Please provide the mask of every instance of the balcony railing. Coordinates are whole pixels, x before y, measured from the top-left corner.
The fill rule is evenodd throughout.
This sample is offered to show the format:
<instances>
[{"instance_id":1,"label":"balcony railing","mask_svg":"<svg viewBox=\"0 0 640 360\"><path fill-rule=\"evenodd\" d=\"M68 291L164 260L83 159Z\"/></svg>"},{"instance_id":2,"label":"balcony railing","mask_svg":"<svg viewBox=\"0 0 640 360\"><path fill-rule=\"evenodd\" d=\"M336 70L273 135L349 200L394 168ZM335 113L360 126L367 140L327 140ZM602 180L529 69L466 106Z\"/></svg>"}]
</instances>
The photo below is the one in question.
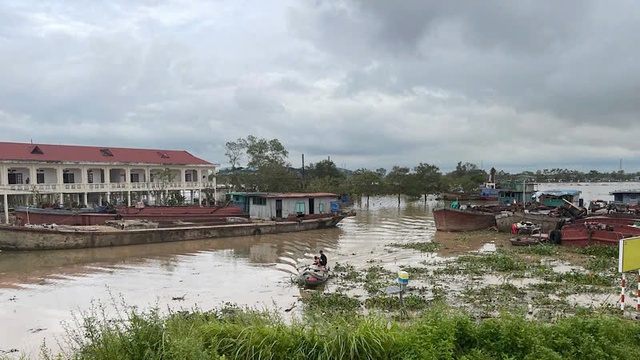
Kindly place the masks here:
<instances>
[{"instance_id":1,"label":"balcony railing","mask_svg":"<svg viewBox=\"0 0 640 360\"><path fill-rule=\"evenodd\" d=\"M169 182L165 183L155 182L136 182L132 183L126 182L121 182L117 183L76 183L54 184L18 184L0 185L0 191L5 192L9 192L28 193L36 191L41 193L80 192L108 192L131 191L148 191L171 190L194 190L209 187L213 187L214 182Z\"/></svg>"}]
</instances>

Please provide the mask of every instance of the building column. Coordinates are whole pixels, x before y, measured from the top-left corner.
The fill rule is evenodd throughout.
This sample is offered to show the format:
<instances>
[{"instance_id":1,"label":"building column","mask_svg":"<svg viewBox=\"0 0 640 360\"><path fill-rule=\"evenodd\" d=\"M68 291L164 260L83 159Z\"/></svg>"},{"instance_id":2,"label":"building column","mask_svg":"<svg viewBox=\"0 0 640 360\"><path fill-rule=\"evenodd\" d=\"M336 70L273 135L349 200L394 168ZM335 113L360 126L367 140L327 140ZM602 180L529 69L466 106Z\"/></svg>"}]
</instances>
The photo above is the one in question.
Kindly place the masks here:
<instances>
[{"instance_id":1,"label":"building column","mask_svg":"<svg viewBox=\"0 0 640 360\"><path fill-rule=\"evenodd\" d=\"M127 206L130 207L131 207L131 191L127 191Z\"/></svg>"},{"instance_id":2,"label":"building column","mask_svg":"<svg viewBox=\"0 0 640 360\"><path fill-rule=\"evenodd\" d=\"M214 167L213 174L213 184L214 202L214 206L217 199L217 181L216 170Z\"/></svg>"},{"instance_id":3,"label":"building column","mask_svg":"<svg viewBox=\"0 0 640 360\"><path fill-rule=\"evenodd\" d=\"M4 205L4 209L5 223L8 224L9 222L9 214L8 201L8 197L7 193L4 193L3 196Z\"/></svg>"},{"instance_id":4,"label":"building column","mask_svg":"<svg viewBox=\"0 0 640 360\"><path fill-rule=\"evenodd\" d=\"M7 174L7 170L5 166L4 165L0 165L0 175L1 173L0 180L0 185L7 185L7 181L8 177Z\"/></svg>"},{"instance_id":5,"label":"building column","mask_svg":"<svg viewBox=\"0 0 640 360\"><path fill-rule=\"evenodd\" d=\"M36 184L37 184L37 172L36 167L37 166L33 165L29 167L29 174L27 178L29 179L29 184L27 185Z\"/></svg>"},{"instance_id":6,"label":"building column","mask_svg":"<svg viewBox=\"0 0 640 360\"><path fill-rule=\"evenodd\" d=\"M84 198L83 203L85 207L88 207L88 193L86 192L84 192Z\"/></svg>"},{"instance_id":7,"label":"building column","mask_svg":"<svg viewBox=\"0 0 640 360\"><path fill-rule=\"evenodd\" d=\"M83 183L83 187L84 189L84 184L88 183L87 178L87 171L86 167L82 166L84 167L80 167L80 178L79 180L82 185Z\"/></svg>"}]
</instances>

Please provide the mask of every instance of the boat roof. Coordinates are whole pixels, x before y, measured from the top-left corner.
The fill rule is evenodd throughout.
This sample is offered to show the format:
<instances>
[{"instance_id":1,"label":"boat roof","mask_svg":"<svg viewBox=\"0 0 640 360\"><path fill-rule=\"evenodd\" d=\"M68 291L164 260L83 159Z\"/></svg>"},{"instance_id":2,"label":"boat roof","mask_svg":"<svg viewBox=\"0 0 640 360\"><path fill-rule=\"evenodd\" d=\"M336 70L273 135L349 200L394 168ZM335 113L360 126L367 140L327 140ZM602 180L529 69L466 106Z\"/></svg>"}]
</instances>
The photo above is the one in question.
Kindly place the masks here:
<instances>
[{"instance_id":1,"label":"boat roof","mask_svg":"<svg viewBox=\"0 0 640 360\"><path fill-rule=\"evenodd\" d=\"M339 195L332 193L325 192L309 193L282 193L276 192L272 193L266 192L233 192L232 195L239 196L251 197L268 198L307 198L330 197L339 197Z\"/></svg>"},{"instance_id":2,"label":"boat roof","mask_svg":"<svg viewBox=\"0 0 640 360\"><path fill-rule=\"evenodd\" d=\"M542 190L538 191L535 193L535 197L539 197L545 195L561 197L560 196L570 195L572 196L579 195L583 192L582 191L569 189L570 190L557 189L554 189L550 190Z\"/></svg>"},{"instance_id":3,"label":"boat roof","mask_svg":"<svg viewBox=\"0 0 640 360\"><path fill-rule=\"evenodd\" d=\"M628 189L624 190L618 190L612 191L609 193L610 195L619 194L640 194L640 189Z\"/></svg>"}]
</instances>

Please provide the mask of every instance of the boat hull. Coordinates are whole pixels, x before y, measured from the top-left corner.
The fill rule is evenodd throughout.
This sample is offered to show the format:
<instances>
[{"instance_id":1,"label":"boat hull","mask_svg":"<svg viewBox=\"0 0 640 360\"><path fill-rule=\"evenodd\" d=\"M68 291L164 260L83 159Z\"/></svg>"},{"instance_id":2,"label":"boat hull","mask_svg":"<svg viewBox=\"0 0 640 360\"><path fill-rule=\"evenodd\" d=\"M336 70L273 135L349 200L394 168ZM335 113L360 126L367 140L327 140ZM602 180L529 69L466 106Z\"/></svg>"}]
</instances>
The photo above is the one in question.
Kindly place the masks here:
<instances>
[{"instance_id":1,"label":"boat hull","mask_svg":"<svg viewBox=\"0 0 640 360\"><path fill-rule=\"evenodd\" d=\"M445 231L450 232L483 230L495 226L496 222L494 214L481 212L459 210L446 208L442 209L438 209L432 210L437 231Z\"/></svg>"},{"instance_id":2,"label":"boat hull","mask_svg":"<svg viewBox=\"0 0 640 360\"><path fill-rule=\"evenodd\" d=\"M45 250L90 248L159 243L227 237L282 233L312 230L334 227L348 215L340 215L319 219L277 222L273 221L242 224L209 225L203 226L183 226L167 228L123 230L99 226L93 227L73 227L65 226L48 229L41 227L9 226L0 226L0 250Z\"/></svg>"},{"instance_id":3,"label":"boat hull","mask_svg":"<svg viewBox=\"0 0 640 360\"><path fill-rule=\"evenodd\" d=\"M298 277L299 284L305 287L310 288L316 287L322 285L327 281L329 277L329 273L327 270L315 268L307 268L302 271Z\"/></svg>"},{"instance_id":4,"label":"boat hull","mask_svg":"<svg viewBox=\"0 0 640 360\"><path fill-rule=\"evenodd\" d=\"M640 236L640 228L627 225L596 223L586 223L582 224L575 224L563 227L561 231L561 245L583 247L597 244L602 245L618 246L620 240L626 238L631 237Z\"/></svg>"}]
</instances>

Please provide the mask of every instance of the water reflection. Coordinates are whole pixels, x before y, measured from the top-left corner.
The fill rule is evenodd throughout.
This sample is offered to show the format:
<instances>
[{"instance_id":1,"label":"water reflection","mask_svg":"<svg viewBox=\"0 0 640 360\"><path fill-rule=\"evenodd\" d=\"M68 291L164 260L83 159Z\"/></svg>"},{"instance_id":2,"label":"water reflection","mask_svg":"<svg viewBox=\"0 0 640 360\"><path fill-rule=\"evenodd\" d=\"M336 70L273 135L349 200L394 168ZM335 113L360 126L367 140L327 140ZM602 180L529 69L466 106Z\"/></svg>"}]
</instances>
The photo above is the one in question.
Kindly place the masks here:
<instances>
[{"instance_id":1,"label":"water reflection","mask_svg":"<svg viewBox=\"0 0 640 360\"><path fill-rule=\"evenodd\" d=\"M0 288L9 288L18 287L22 284L40 283L49 276L69 275L80 276L119 267L144 264L158 259L160 268L167 272L172 272L180 261L179 256L189 255L194 256L201 252L210 251L230 250L229 257L247 259L256 264L276 264L287 265L295 268L296 263L321 249L335 249L342 231L339 227L318 231L249 237L201 240L156 244L151 244L106 248L43 251L35 252L3 252L0 258Z\"/></svg>"}]
</instances>

